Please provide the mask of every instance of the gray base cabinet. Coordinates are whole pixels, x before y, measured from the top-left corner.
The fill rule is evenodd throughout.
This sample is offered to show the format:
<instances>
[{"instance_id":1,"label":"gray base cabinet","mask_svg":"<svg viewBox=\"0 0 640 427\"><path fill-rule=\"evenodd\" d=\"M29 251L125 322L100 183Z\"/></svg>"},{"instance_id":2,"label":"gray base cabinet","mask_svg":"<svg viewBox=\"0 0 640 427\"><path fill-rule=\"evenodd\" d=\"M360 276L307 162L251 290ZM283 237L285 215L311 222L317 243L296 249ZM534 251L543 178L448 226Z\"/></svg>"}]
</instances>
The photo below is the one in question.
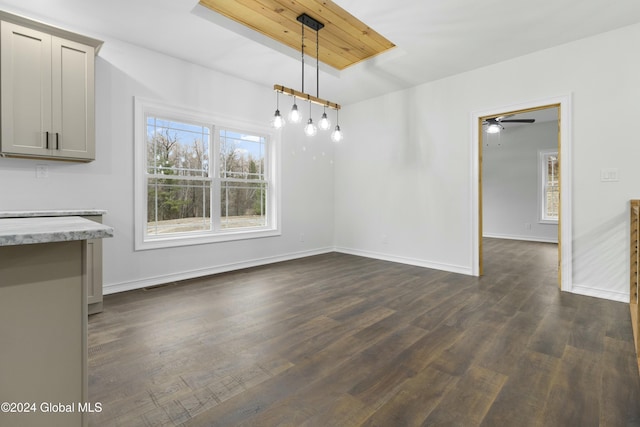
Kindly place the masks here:
<instances>
[{"instance_id":1,"label":"gray base cabinet","mask_svg":"<svg viewBox=\"0 0 640 427\"><path fill-rule=\"evenodd\" d=\"M38 217L3 217L0 213L0 404L0 426L61 427L87 427L89 413L102 406L88 400L88 317L86 272L89 241L113 236L113 228L76 216Z\"/></svg>"},{"instance_id":2,"label":"gray base cabinet","mask_svg":"<svg viewBox=\"0 0 640 427\"><path fill-rule=\"evenodd\" d=\"M101 312L103 309L103 281L102 258L102 239L86 240L86 248L85 275L88 303L88 313L89 315ZM82 216L85 218L102 224L102 216Z\"/></svg>"},{"instance_id":3,"label":"gray base cabinet","mask_svg":"<svg viewBox=\"0 0 640 427\"><path fill-rule=\"evenodd\" d=\"M77 410L77 404L87 402L87 306L81 302L87 297L82 278L83 241L66 242L0 247L0 336L3 340L0 355L0 394L3 402L37 405L24 412L24 407L0 411L0 426L29 426L66 427L87 425L86 414ZM76 404L76 408L64 413L49 412L48 403Z\"/></svg>"},{"instance_id":4,"label":"gray base cabinet","mask_svg":"<svg viewBox=\"0 0 640 427\"><path fill-rule=\"evenodd\" d=\"M101 312L103 309L103 258L102 239L88 239L83 242L83 283L86 289L88 308L89 315ZM104 215L107 211L96 209L68 209L66 210L13 211L0 211L0 219L5 218L53 217L78 216L102 224Z\"/></svg>"}]
</instances>

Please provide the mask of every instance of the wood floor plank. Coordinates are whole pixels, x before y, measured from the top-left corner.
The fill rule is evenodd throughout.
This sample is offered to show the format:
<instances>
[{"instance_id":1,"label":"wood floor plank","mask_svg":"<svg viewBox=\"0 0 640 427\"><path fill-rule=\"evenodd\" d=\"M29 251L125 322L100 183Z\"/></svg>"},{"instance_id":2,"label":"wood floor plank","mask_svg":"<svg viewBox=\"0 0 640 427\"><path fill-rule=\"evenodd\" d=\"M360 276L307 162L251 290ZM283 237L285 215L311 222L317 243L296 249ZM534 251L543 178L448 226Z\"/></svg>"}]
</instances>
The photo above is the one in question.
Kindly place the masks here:
<instances>
[{"instance_id":1,"label":"wood floor plank","mask_svg":"<svg viewBox=\"0 0 640 427\"><path fill-rule=\"evenodd\" d=\"M413 324L424 329L430 330L434 329L441 324L446 322L452 317L458 317L456 316L471 305L471 309L478 304L478 300L482 301L482 296L470 294L465 289L461 289L456 292L449 291L448 297L438 299L441 303L428 308L424 313L416 317Z\"/></svg>"},{"instance_id":2,"label":"wood floor plank","mask_svg":"<svg viewBox=\"0 0 640 427\"><path fill-rule=\"evenodd\" d=\"M466 334L462 331L456 328L446 325L442 325L431 331L402 352L398 356L395 363L401 364L414 371L419 372L426 368L435 361L439 359L444 351L452 347L457 341L466 339Z\"/></svg>"},{"instance_id":3,"label":"wood floor plank","mask_svg":"<svg viewBox=\"0 0 640 427\"><path fill-rule=\"evenodd\" d=\"M321 413L301 424L301 427L328 426L355 426L362 425L372 411L360 401L348 394L344 394L336 397Z\"/></svg>"},{"instance_id":4,"label":"wood floor plank","mask_svg":"<svg viewBox=\"0 0 640 427\"><path fill-rule=\"evenodd\" d=\"M368 345L360 352L318 383L318 387L330 387L340 392L355 394L359 391L358 385L371 376L381 377L386 372L392 368L399 353L425 335L428 331L408 325L387 335L376 341L367 341Z\"/></svg>"},{"instance_id":5,"label":"wood floor plank","mask_svg":"<svg viewBox=\"0 0 640 427\"><path fill-rule=\"evenodd\" d=\"M244 421L237 424L238 427L281 426L294 427L298 427L302 425L310 419L318 414L318 408L307 399L301 398L297 396L293 396L280 400L261 413Z\"/></svg>"},{"instance_id":6,"label":"wood floor plank","mask_svg":"<svg viewBox=\"0 0 640 427\"><path fill-rule=\"evenodd\" d=\"M571 326L574 325L574 317L577 310L572 307L551 307L546 312L544 318L540 323L536 331L532 334L527 346L531 350L547 354L556 357L562 358L571 333Z\"/></svg>"},{"instance_id":7,"label":"wood floor plank","mask_svg":"<svg viewBox=\"0 0 640 427\"><path fill-rule=\"evenodd\" d=\"M479 278L338 253L331 253L104 297L105 312L89 317L89 401L102 403L103 411L89 415L90 426L403 426L432 425L491 426L640 425L640 382L626 304L559 292L556 281L557 246L552 244L485 239L485 275Z\"/></svg>"},{"instance_id":8,"label":"wood floor plank","mask_svg":"<svg viewBox=\"0 0 640 427\"><path fill-rule=\"evenodd\" d=\"M451 346L444 350L436 360L431 365L451 375L458 376L463 376L477 358L492 345L492 338L503 326L506 321L506 319L502 313L492 312L490 316L485 316L474 325L467 330L463 337L455 341Z\"/></svg>"},{"instance_id":9,"label":"wood floor plank","mask_svg":"<svg viewBox=\"0 0 640 427\"><path fill-rule=\"evenodd\" d=\"M551 386L560 366L561 359L541 353L529 351L524 351L520 358L512 368L505 384L486 415L482 421L482 426L508 426L512 425L525 426L542 426L543 413Z\"/></svg>"},{"instance_id":10,"label":"wood floor plank","mask_svg":"<svg viewBox=\"0 0 640 427\"><path fill-rule=\"evenodd\" d=\"M310 354L315 354L322 351L328 346L341 337L352 336L357 334L386 318L395 314L395 311L385 307L377 307L370 310L363 312L356 316L351 317L349 322L344 322L337 326L327 328L321 333L308 338L294 348L284 348L282 354L287 355L288 359L295 363L308 360Z\"/></svg>"},{"instance_id":11,"label":"wood floor plank","mask_svg":"<svg viewBox=\"0 0 640 427\"><path fill-rule=\"evenodd\" d=\"M599 404L599 389L602 372L601 358L602 354L580 349L570 346L566 346L557 374L553 377L553 383L544 410L543 425L555 425L598 426L600 421Z\"/></svg>"},{"instance_id":12,"label":"wood floor plank","mask_svg":"<svg viewBox=\"0 0 640 427\"><path fill-rule=\"evenodd\" d=\"M632 342L605 337L604 342L602 380L602 388L600 394L600 426L640 425L640 409L637 404L640 399L639 391L626 378L637 376L638 369L634 347Z\"/></svg>"},{"instance_id":13,"label":"wood floor plank","mask_svg":"<svg viewBox=\"0 0 640 427\"><path fill-rule=\"evenodd\" d=\"M483 351L477 357L475 363L486 368L502 373L506 375L511 375L514 368L519 370L523 368L517 363L527 350L527 345L531 336L537 329L542 317L538 315L524 312L518 312L512 318L508 319L506 324L491 338L491 345L484 347Z\"/></svg>"},{"instance_id":14,"label":"wood floor plank","mask_svg":"<svg viewBox=\"0 0 640 427\"><path fill-rule=\"evenodd\" d=\"M504 375L479 367L473 366L463 375L454 387L447 390L438 404L425 420L423 425L442 425L477 426L481 423L507 379Z\"/></svg>"},{"instance_id":15,"label":"wood floor plank","mask_svg":"<svg viewBox=\"0 0 640 427\"><path fill-rule=\"evenodd\" d=\"M424 421L440 402L444 394L450 389L455 387L460 378L449 375L439 370L431 368L426 368L417 375L405 381L401 390L384 404L361 425L368 426L384 427L391 426L417 426L422 425Z\"/></svg>"}]
</instances>

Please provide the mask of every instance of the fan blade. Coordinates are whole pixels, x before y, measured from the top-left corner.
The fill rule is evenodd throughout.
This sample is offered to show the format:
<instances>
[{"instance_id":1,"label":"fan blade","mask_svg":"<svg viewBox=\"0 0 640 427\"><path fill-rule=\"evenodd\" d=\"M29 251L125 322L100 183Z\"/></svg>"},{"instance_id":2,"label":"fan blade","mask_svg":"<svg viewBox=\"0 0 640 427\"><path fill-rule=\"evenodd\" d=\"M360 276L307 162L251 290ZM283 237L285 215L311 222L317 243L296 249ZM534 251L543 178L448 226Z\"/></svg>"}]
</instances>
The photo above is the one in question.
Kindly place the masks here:
<instances>
[{"instance_id":1,"label":"fan blade","mask_svg":"<svg viewBox=\"0 0 640 427\"><path fill-rule=\"evenodd\" d=\"M513 119L509 120L501 120L501 123L534 123L535 121L535 119Z\"/></svg>"}]
</instances>

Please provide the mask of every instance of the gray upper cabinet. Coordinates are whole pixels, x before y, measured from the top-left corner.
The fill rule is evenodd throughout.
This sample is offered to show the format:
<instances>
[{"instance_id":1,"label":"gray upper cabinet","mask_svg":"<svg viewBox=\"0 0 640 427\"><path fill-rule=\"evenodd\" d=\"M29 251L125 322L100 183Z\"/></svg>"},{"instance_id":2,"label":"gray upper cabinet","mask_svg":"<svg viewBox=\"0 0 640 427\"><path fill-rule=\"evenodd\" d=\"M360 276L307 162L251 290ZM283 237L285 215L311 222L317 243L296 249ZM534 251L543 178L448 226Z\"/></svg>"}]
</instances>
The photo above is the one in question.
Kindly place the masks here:
<instances>
[{"instance_id":1,"label":"gray upper cabinet","mask_svg":"<svg viewBox=\"0 0 640 427\"><path fill-rule=\"evenodd\" d=\"M95 159L94 74L95 55L102 42L0 11L0 151L3 156L46 158L63 160L90 161Z\"/></svg>"}]
</instances>

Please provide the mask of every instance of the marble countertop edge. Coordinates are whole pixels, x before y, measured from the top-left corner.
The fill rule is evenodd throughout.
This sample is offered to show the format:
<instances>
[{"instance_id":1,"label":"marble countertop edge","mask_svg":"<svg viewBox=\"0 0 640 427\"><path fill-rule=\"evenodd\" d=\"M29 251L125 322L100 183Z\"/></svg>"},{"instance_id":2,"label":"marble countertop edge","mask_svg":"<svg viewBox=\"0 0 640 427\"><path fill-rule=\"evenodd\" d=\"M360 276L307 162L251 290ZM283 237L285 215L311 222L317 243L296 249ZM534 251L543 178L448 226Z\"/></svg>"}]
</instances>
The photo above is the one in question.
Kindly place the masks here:
<instances>
[{"instance_id":1,"label":"marble countertop edge","mask_svg":"<svg viewBox=\"0 0 640 427\"><path fill-rule=\"evenodd\" d=\"M16 218L39 217L77 216L93 216L106 215L108 211L101 209L87 208L89 209L61 209L39 210L0 210L0 218Z\"/></svg>"},{"instance_id":2,"label":"marble countertop edge","mask_svg":"<svg viewBox=\"0 0 640 427\"><path fill-rule=\"evenodd\" d=\"M0 246L8 246L69 241L80 240L86 240L112 237L114 233L113 228L78 216L63 216L59 217L38 217L0 218Z\"/></svg>"}]
</instances>

